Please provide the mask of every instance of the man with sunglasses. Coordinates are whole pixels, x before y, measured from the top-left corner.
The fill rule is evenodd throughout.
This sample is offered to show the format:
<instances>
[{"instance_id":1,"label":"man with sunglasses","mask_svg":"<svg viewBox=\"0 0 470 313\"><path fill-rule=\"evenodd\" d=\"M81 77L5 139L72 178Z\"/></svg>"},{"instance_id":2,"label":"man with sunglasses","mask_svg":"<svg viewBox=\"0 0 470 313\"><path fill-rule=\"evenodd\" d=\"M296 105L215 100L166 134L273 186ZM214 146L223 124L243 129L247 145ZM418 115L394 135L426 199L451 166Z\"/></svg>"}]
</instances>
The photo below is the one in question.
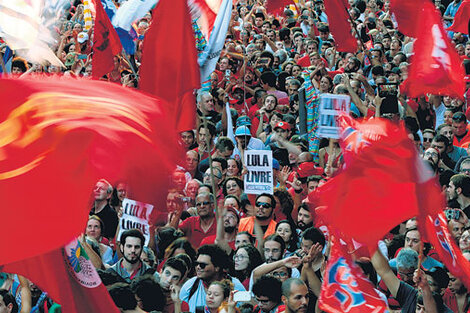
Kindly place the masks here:
<instances>
[{"instance_id":1,"label":"man with sunglasses","mask_svg":"<svg viewBox=\"0 0 470 313\"><path fill-rule=\"evenodd\" d=\"M246 231L255 236L254 227L255 221L260 225L263 232L265 238L270 235L275 233L276 223L273 218L273 212L276 205L276 200L272 195L265 193L256 196L255 209L255 216L246 217L241 219L239 225L238 232Z\"/></svg>"},{"instance_id":2,"label":"man with sunglasses","mask_svg":"<svg viewBox=\"0 0 470 313\"><path fill-rule=\"evenodd\" d=\"M216 235L217 224L214 212L214 204L215 198L213 194L209 193L199 193L196 197L196 207L198 216L193 216L186 219L179 224L179 229L182 230L192 245L194 247L198 247L203 239L208 236Z\"/></svg>"},{"instance_id":3,"label":"man with sunglasses","mask_svg":"<svg viewBox=\"0 0 470 313\"><path fill-rule=\"evenodd\" d=\"M204 306L206 303L206 291L210 284L215 281L220 281L223 279L230 279L234 285L234 290L239 291L245 291L244 287L238 279L227 275L224 270L230 268L230 260L227 254L217 245L203 245L198 250L196 262L194 262L196 271L196 276L189 279L182 287L180 293L180 299L188 303L189 304L190 312L195 312L197 307Z\"/></svg>"}]
</instances>

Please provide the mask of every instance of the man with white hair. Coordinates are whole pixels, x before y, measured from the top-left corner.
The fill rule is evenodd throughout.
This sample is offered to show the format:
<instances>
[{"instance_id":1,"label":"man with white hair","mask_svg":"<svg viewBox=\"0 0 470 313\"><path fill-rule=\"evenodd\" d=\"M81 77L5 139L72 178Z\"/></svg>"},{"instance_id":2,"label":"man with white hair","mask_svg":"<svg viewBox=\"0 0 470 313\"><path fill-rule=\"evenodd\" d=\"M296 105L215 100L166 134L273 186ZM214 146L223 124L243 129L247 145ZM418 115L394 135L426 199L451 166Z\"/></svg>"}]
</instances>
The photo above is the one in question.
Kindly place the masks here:
<instances>
[{"instance_id":1,"label":"man with white hair","mask_svg":"<svg viewBox=\"0 0 470 313\"><path fill-rule=\"evenodd\" d=\"M111 198L113 189L112 185L104 179L100 179L96 184L94 190L94 205L90 212L90 215L95 215L99 217L103 222L105 227L104 228L103 236L111 240L115 235L118 223L118 217L116 212L109 204L109 199Z\"/></svg>"},{"instance_id":2,"label":"man with white hair","mask_svg":"<svg viewBox=\"0 0 470 313\"><path fill-rule=\"evenodd\" d=\"M204 91L200 89L197 93L196 102L197 100L197 113L199 118L204 118L214 123L214 124L221 120L221 114L215 111L215 106L213 97L208 91Z\"/></svg>"}]
</instances>

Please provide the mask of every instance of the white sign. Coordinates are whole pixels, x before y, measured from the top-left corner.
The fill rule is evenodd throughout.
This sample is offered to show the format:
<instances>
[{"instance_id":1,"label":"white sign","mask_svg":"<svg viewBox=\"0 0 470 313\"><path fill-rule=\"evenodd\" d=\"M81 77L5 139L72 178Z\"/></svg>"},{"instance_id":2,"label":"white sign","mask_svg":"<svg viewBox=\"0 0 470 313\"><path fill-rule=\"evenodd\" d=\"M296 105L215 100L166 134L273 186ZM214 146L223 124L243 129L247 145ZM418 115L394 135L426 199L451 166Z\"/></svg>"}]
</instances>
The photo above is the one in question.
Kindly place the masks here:
<instances>
[{"instance_id":1,"label":"white sign","mask_svg":"<svg viewBox=\"0 0 470 313\"><path fill-rule=\"evenodd\" d=\"M272 150L246 150L244 156L244 160L248 173L244 177L245 194L259 194L266 193L273 194L273 171Z\"/></svg>"},{"instance_id":2,"label":"white sign","mask_svg":"<svg viewBox=\"0 0 470 313\"><path fill-rule=\"evenodd\" d=\"M343 112L346 114L349 114L350 108L350 98L348 95L326 94L322 94L320 101L319 116L317 133L316 134L318 137L327 138L339 139L339 134L340 130L337 124L336 120L338 115Z\"/></svg>"},{"instance_id":3,"label":"white sign","mask_svg":"<svg viewBox=\"0 0 470 313\"><path fill-rule=\"evenodd\" d=\"M139 229L143 234L145 238L145 245L148 245L151 236L150 232L149 225L150 216L153 210L153 205L129 199L125 198L123 201L122 206L123 210L123 214L119 222L120 224L120 229L119 233L118 238L120 238L122 233L127 230L132 229Z\"/></svg>"}]
</instances>

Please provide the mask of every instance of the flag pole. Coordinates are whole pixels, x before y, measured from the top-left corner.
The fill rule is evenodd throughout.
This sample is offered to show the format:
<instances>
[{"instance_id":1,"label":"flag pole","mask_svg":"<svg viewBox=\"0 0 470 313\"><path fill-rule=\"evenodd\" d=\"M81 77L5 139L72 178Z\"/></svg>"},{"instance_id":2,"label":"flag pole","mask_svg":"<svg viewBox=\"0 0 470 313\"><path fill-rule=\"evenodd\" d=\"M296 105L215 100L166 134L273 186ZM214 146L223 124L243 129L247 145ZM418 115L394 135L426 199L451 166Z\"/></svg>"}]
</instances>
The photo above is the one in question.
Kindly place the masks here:
<instances>
[{"instance_id":1,"label":"flag pole","mask_svg":"<svg viewBox=\"0 0 470 313\"><path fill-rule=\"evenodd\" d=\"M208 138L206 135L206 145L208 150L209 166L210 170L211 184L213 192L214 198L214 204L216 215L216 219L218 219L219 215L218 209L217 198L215 192L216 191L215 186L213 171L212 160L210 145L210 143ZM206 134L209 132L207 124L207 119L203 117L202 119Z\"/></svg>"}]
</instances>

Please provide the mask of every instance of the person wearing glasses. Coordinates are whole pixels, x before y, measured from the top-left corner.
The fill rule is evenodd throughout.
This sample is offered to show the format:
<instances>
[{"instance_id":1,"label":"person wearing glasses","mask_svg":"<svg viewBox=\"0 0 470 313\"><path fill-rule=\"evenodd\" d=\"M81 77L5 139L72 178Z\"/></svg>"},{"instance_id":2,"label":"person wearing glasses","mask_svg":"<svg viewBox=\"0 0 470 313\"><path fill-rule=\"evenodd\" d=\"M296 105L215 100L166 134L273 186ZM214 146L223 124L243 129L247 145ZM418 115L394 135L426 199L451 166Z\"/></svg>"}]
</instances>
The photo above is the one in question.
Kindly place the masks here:
<instances>
[{"instance_id":1,"label":"person wearing glasses","mask_svg":"<svg viewBox=\"0 0 470 313\"><path fill-rule=\"evenodd\" d=\"M282 284L280 280L274 277L265 275L259 278L253 286L252 291L255 296L255 299L257 303L254 312L265 313L270 313L277 312L278 307L282 304L281 295L282 297Z\"/></svg>"},{"instance_id":2,"label":"person wearing glasses","mask_svg":"<svg viewBox=\"0 0 470 313\"><path fill-rule=\"evenodd\" d=\"M257 267L263 263L262 257L260 253L252 244L246 244L239 247L236 251L233 257L234 263L234 276L238 278L242 283L245 288L249 289L249 283L252 270Z\"/></svg>"},{"instance_id":3,"label":"person wearing glasses","mask_svg":"<svg viewBox=\"0 0 470 313\"><path fill-rule=\"evenodd\" d=\"M225 269L227 269L231 266L229 257L218 245L204 245L199 248L196 263L195 261L196 276L191 278L183 284L180 293L180 299L188 303L190 312L196 312L196 307L205 306L206 304L206 296L209 287L213 282L225 279L230 279L234 286L234 290L240 291L244 291L246 290L239 280L226 274Z\"/></svg>"},{"instance_id":4,"label":"person wearing glasses","mask_svg":"<svg viewBox=\"0 0 470 313\"><path fill-rule=\"evenodd\" d=\"M193 216L186 219L180 223L178 228L183 231L193 247L198 247L203 239L209 236L216 235L217 224L214 212L214 204L215 198L213 194L209 193L199 193L196 198L196 202L197 216ZM175 219L179 220L179 216L175 216ZM181 211L180 213L175 215L181 215Z\"/></svg>"},{"instance_id":5,"label":"person wearing glasses","mask_svg":"<svg viewBox=\"0 0 470 313\"><path fill-rule=\"evenodd\" d=\"M255 216L246 217L241 219L239 225L238 232L246 231L253 235L254 235L255 220L260 226L263 232L263 237L265 238L270 235L275 233L276 222L274 221L273 216L274 209L276 205L276 201L272 195L265 193L256 196L255 207Z\"/></svg>"}]
</instances>

